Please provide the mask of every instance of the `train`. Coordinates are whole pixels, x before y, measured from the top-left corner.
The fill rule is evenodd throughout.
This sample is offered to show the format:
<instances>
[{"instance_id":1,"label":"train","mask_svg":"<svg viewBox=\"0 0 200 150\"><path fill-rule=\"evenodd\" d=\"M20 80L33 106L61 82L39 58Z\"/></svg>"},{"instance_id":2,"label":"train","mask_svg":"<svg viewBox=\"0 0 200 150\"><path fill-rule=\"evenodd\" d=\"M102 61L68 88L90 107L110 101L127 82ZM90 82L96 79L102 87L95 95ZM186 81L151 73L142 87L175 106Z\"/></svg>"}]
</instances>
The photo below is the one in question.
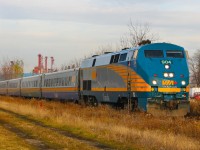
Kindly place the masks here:
<instances>
[{"instance_id":1,"label":"train","mask_svg":"<svg viewBox=\"0 0 200 150\"><path fill-rule=\"evenodd\" d=\"M79 68L50 73L46 73L33 76L3 81L0 81L0 94L3 95L27 97L32 98L57 99L67 101L72 101L76 103L83 103L88 105L97 106L101 104L108 104L124 108L128 107L132 110L139 110L156 115L162 115L181 116L185 115L190 111L189 92L189 72L187 58L187 51L185 51L183 47L169 43L152 43L143 45L132 48L126 48L116 52L109 52L99 55L95 55L82 61Z\"/></svg>"}]
</instances>

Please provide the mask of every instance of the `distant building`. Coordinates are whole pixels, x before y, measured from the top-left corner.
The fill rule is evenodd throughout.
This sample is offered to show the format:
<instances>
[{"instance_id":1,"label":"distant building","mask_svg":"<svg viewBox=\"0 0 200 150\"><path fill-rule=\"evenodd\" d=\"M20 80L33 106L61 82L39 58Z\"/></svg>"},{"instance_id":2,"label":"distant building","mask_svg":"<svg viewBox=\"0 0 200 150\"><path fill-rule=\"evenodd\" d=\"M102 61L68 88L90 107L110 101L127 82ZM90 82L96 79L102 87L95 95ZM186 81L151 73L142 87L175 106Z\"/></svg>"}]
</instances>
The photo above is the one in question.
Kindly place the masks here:
<instances>
[{"instance_id":1,"label":"distant building","mask_svg":"<svg viewBox=\"0 0 200 150\"><path fill-rule=\"evenodd\" d=\"M24 72L23 77L27 77L35 75L32 73L25 73Z\"/></svg>"}]
</instances>

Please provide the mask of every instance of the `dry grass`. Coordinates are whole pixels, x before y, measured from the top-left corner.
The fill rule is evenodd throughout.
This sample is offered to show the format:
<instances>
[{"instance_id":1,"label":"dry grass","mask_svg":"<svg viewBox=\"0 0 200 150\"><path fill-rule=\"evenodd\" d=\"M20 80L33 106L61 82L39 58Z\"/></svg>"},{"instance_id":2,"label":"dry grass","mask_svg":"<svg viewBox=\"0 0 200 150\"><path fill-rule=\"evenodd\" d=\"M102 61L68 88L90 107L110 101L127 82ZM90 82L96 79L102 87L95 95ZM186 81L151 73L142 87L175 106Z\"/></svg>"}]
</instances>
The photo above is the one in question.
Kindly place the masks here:
<instances>
[{"instance_id":1,"label":"dry grass","mask_svg":"<svg viewBox=\"0 0 200 150\"><path fill-rule=\"evenodd\" d=\"M0 127L0 149L3 150L17 150L15 149L22 150L29 150L34 149L34 148L27 144L26 141L25 141L17 136L17 135L7 130L1 126Z\"/></svg>"},{"instance_id":2,"label":"dry grass","mask_svg":"<svg viewBox=\"0 0 200 150\"><path fill-rule=\"evenodd\" d=\"M16 117L11 114L4 112L0 112L0 120L2 120L10 124L18 129L19 129L28 135L30 135L40 141L44 142L45 144L50 146L55 149L68 149L79 150L80 148L80 147L84 150L95 150L95 148L88 145L75 139L69 138L65 136L55 132L47 128L40 126L36 125L38 124L31 123L26 120L21 119Z\"/></svg>"},{"instance_id":3,"label":"dry grass","mask_svg":"<svg viewBox=\"0 0 200 150\"><path fill-rule=\"evenodd\" d=\"M144 113L132 113L130 114L125 111L120 111L114 110L106 106L102 106L97 108L86 107L82 107L78 105L70 104L65 104L54 102L50 102L33 100L24 100L20 98L0 97L0 107L22 114L27 115L38 118L45 121L46 123L55 125L56 127L62 128L89 138L95 137L96 140L106 142L114 145L118 148L125 149L129 148L150 149L200 149L200 121L196 119L191 118L191 115L189 118L179 117L161 117L159 118L153 117ZM192 112L199 116L199 109L200 111L199 102L191 101L191 106Z\"/></svg>"},{"instance_id":4,"label":"dry grass","mask_svg":"<svg viewBox=\"0 0 200 150\"><path fill-rule=\"evenodd\" d=\"M200 116L200 100L193 100L195 99L189 101L192 103L190 103L191 107L191 115L196 116Z\"/></svg>"}]
</instances>

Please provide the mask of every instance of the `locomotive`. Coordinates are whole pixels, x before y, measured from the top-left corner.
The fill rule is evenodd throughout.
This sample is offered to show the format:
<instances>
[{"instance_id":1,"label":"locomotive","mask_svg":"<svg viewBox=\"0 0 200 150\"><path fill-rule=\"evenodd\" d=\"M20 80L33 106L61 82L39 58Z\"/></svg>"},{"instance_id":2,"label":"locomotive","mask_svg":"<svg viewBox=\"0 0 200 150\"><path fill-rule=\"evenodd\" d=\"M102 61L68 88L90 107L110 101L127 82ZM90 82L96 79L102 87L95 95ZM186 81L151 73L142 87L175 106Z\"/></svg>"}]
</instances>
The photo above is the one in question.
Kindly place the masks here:
<instances>
[{"instance_id":1,"label":"locomotive","mask_svg":"<svg viewBox=\"0 0 200 150\"><path fill-rule=\"evenodd\" d=\"M190 108L189 99L189 71L187 61L187 54L183 47L168 43L152 43L122 50L117 52L108 52L99 56L95 55L82 61L80 68L51 73L47 73L35 76L14 79L0 82L0 94L15 96L31 97L53 99L58 99L68 101L73 101L77 103L83 103L96 106L103 103L110 104L122 107L129 107L133 110L137 109L156 115L162 115L162 114L175 116L188 114Z\"/></svg>"}]
</instances>

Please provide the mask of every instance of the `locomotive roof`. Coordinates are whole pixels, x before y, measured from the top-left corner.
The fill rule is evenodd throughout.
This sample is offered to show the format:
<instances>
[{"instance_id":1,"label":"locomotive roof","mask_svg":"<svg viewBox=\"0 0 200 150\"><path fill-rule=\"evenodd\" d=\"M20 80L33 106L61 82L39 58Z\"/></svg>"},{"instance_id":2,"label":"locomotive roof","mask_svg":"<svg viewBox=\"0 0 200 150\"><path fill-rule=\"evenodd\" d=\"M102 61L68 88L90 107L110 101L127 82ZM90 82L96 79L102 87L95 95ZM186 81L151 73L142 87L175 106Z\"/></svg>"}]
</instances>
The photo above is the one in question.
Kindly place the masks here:
<instances>
[{"instance_id":1,"label":"locomotive roof","mask_svg":"<svg viewBox=\"0 0 200 150\"><path fill-rule=\"evenodd\" d=\"M173 44L169 43L162 42L164 43L155 43L147 44L135 47L122 49L120 51L114 52L110 52L105 54L99 55L94 55L94 57L88 58L87 59L97 58L102 56L106 56L115 54L127 52L131 50L139 50L139 49L151 46L164 45L169 45L178 47L183 48L183 47Z\"/></svg>"},{"instance_id":2,"label":"locomotive roof","mask_svg":"<svg viewBox=\"0 0 200 150\"><path fill-rule=\"evenodd\" d=\"M155 47L155 46L160 48L161 47L165 46L166 47L173 47L174 48L175 47L179 49L184 49L184 48L178 45L173 44L169 43L168 43L162 42L164 43L155 43L143 45L137 48L140 49L142 49L140 48L145 49L147 47ZM169 50L170 50L170 49L169 48ZM172 49L171 48L171 50L172 50Z\"/></svg>"},{"instance_id":3,"label":"locomotive roof","mask_svg":"<svg viewBox=\"0 0 200 150\"><path fill-rule=\"evenodd\" d=\"M168 48L173 47L173 48L175 47L179 49L183 49L184 48L177 45L169 43L150 43L152 44L147 44L131 48L123 49L119 51L115 52L110 52L105 54L99 55L94 55L93 57L89 58L86 59L82 61L81 66L81 68L86 68L96 66L98 66L110 64L110 62L112 55L128 53L131 51L137 50L144 49L148 47L152 48L153 50L156 46L157 47L159 48L163 46L168 47L170 47ZM94 64L96 65L93 65Z\"/></svg>"},{"instance_id":4,"label":"locomotive roof","mask_svg":"<svg viewBox=\"0 0 200 150\"><path fill-rule=\"evenodd\" d=\"M92 67L94 62L95 64L94 66L98 66L110 64L110 60L113 54L114 55L128 53L130 51L132 51L138 49L138 47L134 47L136 48L130 48L122 50L116 52L112 52L100 55L96 55L90 58L84 59L81 63L81 67L79 68L85 68ZM94 61L95 59L95 62Z\"/></svg>"}]
</instances>

